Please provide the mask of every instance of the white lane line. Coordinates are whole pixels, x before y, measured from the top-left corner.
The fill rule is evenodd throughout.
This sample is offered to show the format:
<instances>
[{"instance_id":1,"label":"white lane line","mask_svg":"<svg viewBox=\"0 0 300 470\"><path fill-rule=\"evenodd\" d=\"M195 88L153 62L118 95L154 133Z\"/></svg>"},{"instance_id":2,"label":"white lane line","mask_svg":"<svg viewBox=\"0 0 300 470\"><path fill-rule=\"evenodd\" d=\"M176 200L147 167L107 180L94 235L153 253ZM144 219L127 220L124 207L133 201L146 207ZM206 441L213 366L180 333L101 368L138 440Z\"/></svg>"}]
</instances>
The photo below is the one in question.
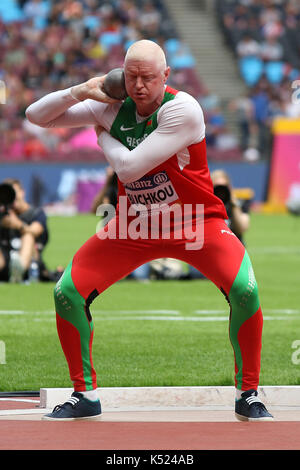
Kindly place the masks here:
<instances>
[{"instance_id":1,"label":"white lane line","mask_svg":"<svg viewBox=\"0 0 300 470\"><path fill-rule=\"evenodd\" d=\"M9 401L18 402L35 403L39 403L39 399L35 400L31 399L24 399L14 398L7 397L3 398L0 398L0 401Z\"/></svg>"},{"instance_id":2,"label":"white lane line","mask_svg":"<svg viewBox=\"0 0 300 470\"><path fill-rule=\"evenodd\" d=\"M95 310L91 312L93 316L93 314L109 315L114 314L125 314L123 315L130 314L152 314L157 315L155 314L174 315L179 315L182 313L178 310L168 310L162 309L164 310Z\"/></svg>"},{"instance_id":3,"label":"white lane line","mask_svg":"<svg viewBox=\"0 0 300 470\"><path fill-rule=\"evenodd\" d=\"M26 415L39 414L43 414L52 411L51 409L48 410L44 408L39 408L41 409L28 409L8 410L0 410L0 416L20 415Z\"/></svg>"},{"instance_id":4,"label":"white lane line","mask_svg":"<svg viewBox=\"0 0 300 470\"><path fill-rule=\"evenodd\" d=\"M46 310L36 311L18 310L0 310L0 315L52 315L55 313L54 310Z\"/></svg>"},{"instance_id":5,"label":"white lane line","mask_svg":"<svg viewBox=\"0 0 300 470\"><path fill-rule=\"evenodd\" d=\"M216 314L224 314L228 312L229 312L229 307L228 310L210 310L206 309L202 310L196 310L192 313L201 315Z\"/></svg>"},{"instance_id":6,"label":"white lane line","mask_svg":"<svg viewBox=\"0 0 300 470\"><path fill-rule=\"evenodd\" d=\"M263 314L265 313L274 314L280 314L295 315L300 314L300 309L272 309L262 308ZM201 315L216 314L224 314L228 312L230 310L196 310L192 313Z\"/></svg>"},{"instance_id":7,"label":"white lane line","mask_svg":"<svg viewBox=\"0 0 300 470\"><path fill-rule=\"evenodd\" d=\"M263 312L269 313L273 313L276 314L281 313L289 315L291 315L296 314L294 315L300 314L300 310L298 309L263 309Z\"/></svg>"},{"instance_id":8,"label":"white lane line","mask_svg":"<svg viewBox=\"0 0 300 470\"><path fill-rule=\"evenodd\" d=\"M186 321L200 321L204 322L215 321L228 321L229 315L229 307L227 310L223 309L198 309L191 312L191 315L183 315L180 310L157 309L143 310L92 310L92 315L95 320L135 320L153 320ZM294 318L300 314L300 309L263 309L263 314L264 320L284 320ZM39 318L34 318L34 321L52 321L56 318L54 312L49 310L32 312L33 311L9 310L1 310L0 315L33 315ZM45 318L46 316L50 316L50 318Z\"/></svg>"},{"instance_id":9,"label":"white lane line","mask_svg":"<svg viewBox=\"0 0 300 470\"><path fill-rule=\"evenodd\" d=\"M210 316L188 317L190 316L173 317L163 316L165 317L155 316L135 316L111 317L109 318L105 317L101 318L97 317L96 320L99 321L119 321L123 320L128 321L138 320L161 321L175 321L198 322L220 322L229 320L229 315L227 316ZM264 316L264 320L293 320L294 318L290 316L289 317L283 316Z\"/></svg>"},{"instance_id":10,"label":"white lane line","mask_svg":"<svg viewBox=\"0 0 300 470\"><path fill-rule=\"evenodd\" d=\"M157 309L145 310L134 310L92 310L92 314L110 315L113 314L152 314L179 315L182 313L178 310ZM0 315L55 315L54 310L37 311L15 310L0 310Z\"/></svg>"},{"instance_id":11,"label":"white lane line","mask_svg":"<svg viewBox=\"0 0 300 470\"><path fill-rule=\"evenodd\" d=\"M0 315L22 315L26 312L19 310L0 310Z\"/></svg>"}]
</instances>

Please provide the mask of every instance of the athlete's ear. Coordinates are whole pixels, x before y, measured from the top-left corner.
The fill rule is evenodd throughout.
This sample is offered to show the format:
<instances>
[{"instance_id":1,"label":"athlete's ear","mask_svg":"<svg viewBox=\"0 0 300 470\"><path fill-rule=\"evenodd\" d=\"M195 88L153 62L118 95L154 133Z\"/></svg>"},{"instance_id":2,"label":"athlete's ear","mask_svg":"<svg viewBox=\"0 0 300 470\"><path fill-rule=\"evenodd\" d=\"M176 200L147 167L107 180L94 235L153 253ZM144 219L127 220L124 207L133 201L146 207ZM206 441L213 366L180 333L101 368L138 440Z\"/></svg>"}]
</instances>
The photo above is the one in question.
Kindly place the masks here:
<instances>
[{"instance_id":1,"label":"athlete's ear","mask_svg":"<svg viewBox=\"0 0 300 470\"><path fill-rule=\"evenodd\" d=\"M165 84L168 79L170 74L170 72L171 70L169 66L165 69L164 74L164 82Z\"/></svg>"}]
</instances>

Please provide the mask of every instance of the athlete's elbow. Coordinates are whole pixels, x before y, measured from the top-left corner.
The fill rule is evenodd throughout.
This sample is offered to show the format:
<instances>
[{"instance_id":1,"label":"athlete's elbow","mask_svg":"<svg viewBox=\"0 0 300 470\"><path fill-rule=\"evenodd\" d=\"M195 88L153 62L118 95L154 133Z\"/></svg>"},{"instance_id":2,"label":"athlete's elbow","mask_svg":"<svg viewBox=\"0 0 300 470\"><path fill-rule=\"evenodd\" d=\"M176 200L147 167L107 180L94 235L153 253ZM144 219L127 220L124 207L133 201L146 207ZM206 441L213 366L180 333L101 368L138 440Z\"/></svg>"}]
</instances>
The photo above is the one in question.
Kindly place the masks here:
<instances>
[{"instance_id":1,"label":"athlete's elbow","mask_svg":"<svg viewBox=\"0 0 300 470\"><path fill-rule=\"evenodd\" d=\"M121 183L126 184L130 183L136 180L134 179L133 179L131 174L125 169L121 169L117 171L116 172Z\"/></svg>"},{"instance_id":2,"label":"athlete's elbow","mask_svg":"<svg viewBox=\"0 0 300 470\"><path fill-rule=\"evenodd\" d=\"M117 169L116 172L120 181L124 184L128 184L133 182L140 178L143 175L137 175L136 172L129 171L131 170L129 169L124 167L124 168Z\"/></svg>"},{"instance_id":3,"label":"athlete's elbow","mask_svg":"<svg viewBox=\"0 0 300 470\"><path fill-rule=\"evenodd\" d=\"M30 105L25 111L25 115L28 121L30 121L30 122L35 124L37 121L36 116L32 108L32 105Z\"/></svg>"},{"instance_id":4,"label":"athlete's elbow","mask_svg":"<svg viewBox=\"0 0 300 470\"><path fill-rule=\"evenodd\" d=\"M25 117L26 115L27 120L33 124L38 125L40 126L41 124L40 122L37 118L36 114L33 109L31 104L26 110L25 113Z\"/></svg>"},{"instance_id":5,"label":"athlete's elbow","mask_svg":"<svg viewBox=\"0 0 300 470\"><path fill-rule=\"evenodd\" d=\"M35 111L33 105L30 105L25 111L25 115L28 121L33 124L43 128L52 127L48 124L50 123L45 123L40 120Z\"/></svg>"}]
</instances>

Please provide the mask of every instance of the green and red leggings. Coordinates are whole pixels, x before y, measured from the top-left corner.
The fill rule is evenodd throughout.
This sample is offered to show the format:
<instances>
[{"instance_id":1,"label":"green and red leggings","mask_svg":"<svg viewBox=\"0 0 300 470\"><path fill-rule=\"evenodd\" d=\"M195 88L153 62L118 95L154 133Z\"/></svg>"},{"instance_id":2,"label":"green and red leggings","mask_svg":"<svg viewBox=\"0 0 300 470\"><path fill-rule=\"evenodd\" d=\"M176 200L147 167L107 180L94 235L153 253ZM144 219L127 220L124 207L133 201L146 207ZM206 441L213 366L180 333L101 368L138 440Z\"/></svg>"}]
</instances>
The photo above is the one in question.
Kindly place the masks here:
<instances>
[{"instance_id":1,"label":"green and red leggings","mask_svg":"<svg viewBox=\"0 0 300 470\"><path fill-rule=\"evenodd\" d=\"M141 265L152 260L166 257L179 259L195 267L216 285L219 290L225 295L230 307L229 326L229 336L234 352L235 374L235 387L240 390L257 389L259 381L262 331L263 320L256 282L250 259L244 246L232 233L222 219L212 218L206 221L204 227L204 244L200 250L186 250L186 241L177 239L154 240L148 239L101 239L95 234L79 249L56 286L54 291L58 334L69 368L71 380L76 391L87 391L97 388L97 380L92 358L92 348L94 329L90 308L92 301L106 289ZM109 224L117 224L117 220L113 219Z\"/></svg>"}]
</instances>

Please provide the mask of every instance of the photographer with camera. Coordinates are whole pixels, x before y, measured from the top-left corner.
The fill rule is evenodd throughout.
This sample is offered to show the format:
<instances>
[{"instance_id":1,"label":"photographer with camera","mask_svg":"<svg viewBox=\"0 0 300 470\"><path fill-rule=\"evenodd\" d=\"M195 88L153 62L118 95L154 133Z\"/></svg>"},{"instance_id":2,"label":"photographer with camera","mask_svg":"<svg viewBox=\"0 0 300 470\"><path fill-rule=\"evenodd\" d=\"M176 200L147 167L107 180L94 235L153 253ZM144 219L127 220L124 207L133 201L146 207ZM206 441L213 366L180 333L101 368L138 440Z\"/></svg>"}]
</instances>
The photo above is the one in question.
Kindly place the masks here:
<instances>
[{"instance_id":1,"label":"photographer with camera","mask_svg":"<svg viewBox=\"0 0 300 470\"><path fill-rule=\"evenodd\" d=\"M48 241L47 217L42 208L33 208L26 200L24 188L19 180L13 179L6 179L0 186L0 281L18 283L26 279L33 280L40 280L41 272L44 268L44 264L42 260L42 252Z\"/></svg>"},{"instance_id":2,"label":"photographer with camera","mask_svg":"<svg viewBox=\"0 0 300 470\"><path fill-rule=\"evenodd\" d=\"M223 201L228 215L227 224L234 234L239 238L242 243L244 243L243 234L249 229L250 223L250 217L249 212L251 200L247 199L243 200L239 200L235 198L232 186L228 174L222 168L211 172L211 178L213 183L215 195L219 197Z\"/></svg>"}]
</instances>

